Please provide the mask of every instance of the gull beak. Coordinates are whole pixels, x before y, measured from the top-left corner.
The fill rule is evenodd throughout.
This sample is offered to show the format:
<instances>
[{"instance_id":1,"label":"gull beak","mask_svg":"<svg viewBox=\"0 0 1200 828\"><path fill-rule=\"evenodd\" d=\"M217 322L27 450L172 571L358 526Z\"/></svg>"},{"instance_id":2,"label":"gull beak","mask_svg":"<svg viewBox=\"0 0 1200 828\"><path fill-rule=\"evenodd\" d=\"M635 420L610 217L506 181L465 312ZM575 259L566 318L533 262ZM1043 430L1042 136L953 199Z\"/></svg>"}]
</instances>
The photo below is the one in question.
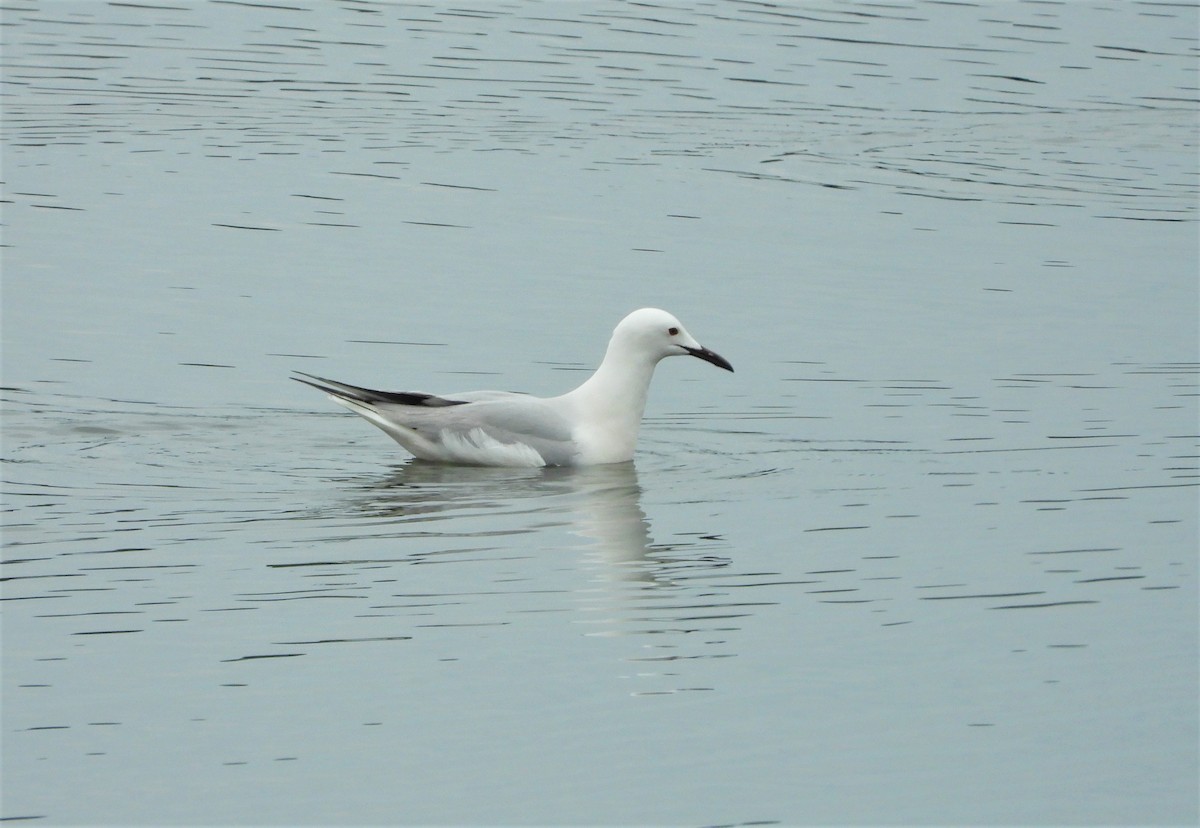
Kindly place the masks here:
<instances>
[{"instance_id":1,"label":"gull beak","mask_svg":"<svg viewBox=\"0 0 1200 828\"><path fill-rule=\"evenodd\" d=\"M684 346L687 353L692 356L699 358L712 364L720 368L733 372L734 370L730 362L710 349L702 347L690 347Z\"/></svg>"}]
</instances>

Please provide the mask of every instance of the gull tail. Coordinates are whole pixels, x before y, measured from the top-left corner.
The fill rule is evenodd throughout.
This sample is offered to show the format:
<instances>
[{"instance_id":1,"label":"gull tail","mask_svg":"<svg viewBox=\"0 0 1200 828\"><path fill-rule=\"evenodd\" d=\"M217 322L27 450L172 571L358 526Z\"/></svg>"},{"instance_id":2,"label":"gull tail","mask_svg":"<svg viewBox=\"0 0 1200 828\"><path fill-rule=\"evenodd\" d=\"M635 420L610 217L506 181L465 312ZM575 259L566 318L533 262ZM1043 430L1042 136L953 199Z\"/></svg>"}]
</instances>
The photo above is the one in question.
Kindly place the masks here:
<instances>
[{"instance_id":1,"label":"gull tail","mask_svg":"<svg viewBox=\"0 0 1200 828\"><path fill-rule=\"evenodd\" d=\"M382 430L416 456L429 459L437 459L437 449L428 439L413 428L400 421L403 416L395 407L385 411L381 406L404 406L414 409L425 407L442 407L461 404L461 401L448 400L424 393L383 392L323 378L301 372L296 372L295 380L326 393L332 401L340 404L361 416Z\"/></svg>"}]
</instances>

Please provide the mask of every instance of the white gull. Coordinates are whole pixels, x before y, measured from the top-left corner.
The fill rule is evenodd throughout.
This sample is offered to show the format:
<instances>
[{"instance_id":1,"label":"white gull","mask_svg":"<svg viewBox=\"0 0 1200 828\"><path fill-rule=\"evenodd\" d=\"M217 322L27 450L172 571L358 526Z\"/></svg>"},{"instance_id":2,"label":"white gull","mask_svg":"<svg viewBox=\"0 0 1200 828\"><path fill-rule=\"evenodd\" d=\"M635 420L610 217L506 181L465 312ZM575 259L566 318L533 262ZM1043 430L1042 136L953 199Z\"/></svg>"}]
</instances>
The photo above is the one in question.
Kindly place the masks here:
<instances>
[{"instance_id":1,"label":"white gull","mask_svg":"<svg viewBox=\"0 0 1200 828\"><path fill-rule=\"evenodd\" d=\"M328 393L331 399L369 420L418 458L441 463L501 466L577 466L625 462L632 459L651 379L657 363L667 356L691 355L733 372L733 366L718 354L700 345L673 315L659 309L645 308L630 313L615 328L600 366L585 383L563 395L547 398L502 391L476 391L438 396L426 393L377 391L302 373L294 379Z\"/></svg>"}]
</instances>

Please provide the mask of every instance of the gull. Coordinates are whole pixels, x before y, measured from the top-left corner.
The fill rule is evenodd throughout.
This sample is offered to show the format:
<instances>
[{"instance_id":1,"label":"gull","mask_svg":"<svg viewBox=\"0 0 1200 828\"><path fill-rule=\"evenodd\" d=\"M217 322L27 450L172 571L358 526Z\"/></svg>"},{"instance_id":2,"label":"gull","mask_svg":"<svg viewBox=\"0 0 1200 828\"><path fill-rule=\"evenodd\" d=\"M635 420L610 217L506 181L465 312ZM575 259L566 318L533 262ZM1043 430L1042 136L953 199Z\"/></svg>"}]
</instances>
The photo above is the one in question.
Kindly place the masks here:
<instances>
[{"instance_id":1,"label":"gull","mask_svg":"<svg viewBox=\"0 0 1200 828\"><path fill-rule=\"evenodd\" d=\"M357 413L389 435L418 459L448 464L502 466L582 466L625 462L632 459L654 369L667 356L690 355L732 372L734 368L726 359L699 344L673 315L657 308L643 308L628 314L615 328L600 366L583 384L563 395L547 398L505 391L475 391L444 395L413 392L388 392L369 389L300 372L293 379L327 393L331 399Z\"/></svg>"}]
</instances>

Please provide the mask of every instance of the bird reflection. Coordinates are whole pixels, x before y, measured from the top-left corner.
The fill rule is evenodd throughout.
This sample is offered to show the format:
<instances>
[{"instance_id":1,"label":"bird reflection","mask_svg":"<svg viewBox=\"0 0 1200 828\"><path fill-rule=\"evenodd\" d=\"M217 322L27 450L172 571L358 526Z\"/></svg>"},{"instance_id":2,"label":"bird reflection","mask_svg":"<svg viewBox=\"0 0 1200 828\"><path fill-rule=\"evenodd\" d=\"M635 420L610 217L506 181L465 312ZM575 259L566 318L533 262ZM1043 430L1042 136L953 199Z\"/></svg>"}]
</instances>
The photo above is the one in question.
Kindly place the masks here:
<instances>
[{"instance_id":1,"label":"bird reflection","mask_svg":"<svg viewBox=\"0 0 1200 828\"><path fill-rule=\"evenodd\" d=\"M372 536L382 535L377 521L394 522L402 529L397 537L494 538L505 536L536 537L537 554L572 553L581 576L569 590L577 613L574 621L585 636L629 638L629 648L621 647L621 676L630 678L633 694L708 688L681 684L681 663L732 656L728 636L741 627L740 619L771 603L750 601L729 588L730 560L713 549L723 542L711 535L697 535L665 544L653 542L650 523L642 506L643 491L633 462L578 468L511 469L450 466L413 461L394 468L386 477L361 483L354 493L358 511L372 518ZM510 538L504 548L528 546L530 541ZM436 520L436 526L420 532L421 523Z\"/></svg>"},{"instance_id":2,"label":"bird reflection","mask_svg":"<svg viewBox=\"0 0 1200 828\"><path fill-rule=\"evenodd\" d=\"M439 529L428 533L448 536L522 534L559 528L580 541L565 546L581 550L594 574L607 580L672 585L671 573L682 568L723 566L728 560L707 555L697 558L693 543L654 545L649 521L641 505L643 491L633 462L584 467L512 468L467 467L413 461L394 467L385 477L361 483L354 492L356 511L378 520L410 523L422 520L440 520ZM497 516L482 532L474 522L468 530L450 525L457 517L477 519L490 513Z\"/></svg>"}]
</instances>

